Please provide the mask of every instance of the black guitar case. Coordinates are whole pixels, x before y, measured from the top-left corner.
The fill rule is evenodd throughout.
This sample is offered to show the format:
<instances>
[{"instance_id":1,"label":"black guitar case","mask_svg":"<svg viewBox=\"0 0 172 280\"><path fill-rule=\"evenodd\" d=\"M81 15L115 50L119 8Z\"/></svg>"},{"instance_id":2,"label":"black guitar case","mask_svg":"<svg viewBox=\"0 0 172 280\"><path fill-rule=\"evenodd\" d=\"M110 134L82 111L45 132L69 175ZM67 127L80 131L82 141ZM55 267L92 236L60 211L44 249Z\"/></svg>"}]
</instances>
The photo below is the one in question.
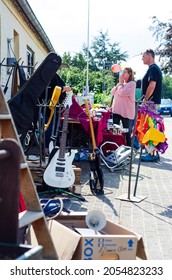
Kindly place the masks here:
<instances>
[{"instance_id":1,"label":"black guitar case","mask_svg":"<svg viewBox=\"0 0 172 280\"><path fill-rule=\"evenodd\" d=\"M28 131L31 127L33 122L36 108L37 100L49 84L55 75L60 66L62 61L60 56L53 52L50 52L34 73L26 83L21 87L17 93L12 99L8 101L9 107L14 120L15 125L20 138L22 145Z\"/></svg>"}]
</instances>

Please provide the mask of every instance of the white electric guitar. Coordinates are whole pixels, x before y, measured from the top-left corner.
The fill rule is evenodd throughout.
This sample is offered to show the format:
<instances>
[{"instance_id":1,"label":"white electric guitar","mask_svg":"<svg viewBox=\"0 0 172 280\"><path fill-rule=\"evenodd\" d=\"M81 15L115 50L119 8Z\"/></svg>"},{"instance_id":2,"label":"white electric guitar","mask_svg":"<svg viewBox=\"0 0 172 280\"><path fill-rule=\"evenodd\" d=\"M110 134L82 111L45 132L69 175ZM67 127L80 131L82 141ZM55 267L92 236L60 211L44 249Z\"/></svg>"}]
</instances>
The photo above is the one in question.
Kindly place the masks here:
<instances>
[{"instance_id":1,"label":"white electric guitar","mask_svg":"<svg viewBox=\"0 0 172 280\"><path fill-rule=\"evenodd\" d=\"M75 174L72 167L72 163L75 155L75 151L66 152L66 143L67 137L68 123L69 109L72 103L72 92L70 92L64 102L65 111L64 114L62 133L60 141L60 147L52 158L50 162L46 168L43 177L45 183L51 187L60 188L68 188L72 186L75 180Z\"/></svg>"}]
</instances>

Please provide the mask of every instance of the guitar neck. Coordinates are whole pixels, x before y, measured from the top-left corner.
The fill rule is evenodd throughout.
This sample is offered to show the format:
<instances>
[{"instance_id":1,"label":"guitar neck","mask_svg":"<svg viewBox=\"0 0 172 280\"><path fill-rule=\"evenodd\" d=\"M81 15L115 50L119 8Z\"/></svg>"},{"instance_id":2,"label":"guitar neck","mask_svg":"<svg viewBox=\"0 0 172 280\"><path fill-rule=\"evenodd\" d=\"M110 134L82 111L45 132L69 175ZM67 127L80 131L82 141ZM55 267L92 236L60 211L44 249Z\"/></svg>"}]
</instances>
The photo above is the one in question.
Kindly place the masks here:
<instances>
[{"instance_id":1,"label":"guitar neck","mask_svg":"<svg viewBox=\"0 0 172 280\"><path fill-rule=\"evenodd\" d=\"M93 149L96 149L97 146L96 143L94 131L92 119L92 117L91 117L88 105L88 103L87 99L84 99L84 100L86 107L86 112L88 116L89 120L90 128L91 137L92 141Z\"/></svg>"},{"instance_id":2,"label":"guitar neck","mask_svg":"<svg viewBox=\"0 0 172 280\"><path fill-rule=\"evenodd\" d=\"M60 141L60 147L59 154L59 158L65 158L66 142L67 138L68 124L69 109L70 108L66 107L64 115L63 124L62 133Z\"/></svg>"}]
</instances>

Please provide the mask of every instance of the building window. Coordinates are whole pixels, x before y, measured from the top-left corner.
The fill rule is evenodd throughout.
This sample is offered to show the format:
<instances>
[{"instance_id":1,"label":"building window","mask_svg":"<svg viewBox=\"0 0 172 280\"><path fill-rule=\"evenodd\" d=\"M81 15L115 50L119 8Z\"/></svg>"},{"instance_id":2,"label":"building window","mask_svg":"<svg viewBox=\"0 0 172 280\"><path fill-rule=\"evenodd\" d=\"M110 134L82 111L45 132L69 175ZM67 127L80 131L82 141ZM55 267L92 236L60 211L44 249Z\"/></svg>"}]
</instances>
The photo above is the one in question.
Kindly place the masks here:
<instances>
[{"instance_id":1,"label":"building window","mask_svg":"<svg viewBox=\"0 0 172 280\"><path fill-rule=\"evenodd\" d=\"M34 69L34 53L28 46L27 48L27 64L28 68L27 73L27 79L29 79L33 73Z\"/></svg>"},{"instance_id":2,"label":"building window","mask_svg":"<svg viewBox=\"0 0 172 280\"><path fill-rule=\"evenodd\" d=\"M14 29L14 52L16 60L19 60L19 35Z\"/></svg>"}]
</instances>

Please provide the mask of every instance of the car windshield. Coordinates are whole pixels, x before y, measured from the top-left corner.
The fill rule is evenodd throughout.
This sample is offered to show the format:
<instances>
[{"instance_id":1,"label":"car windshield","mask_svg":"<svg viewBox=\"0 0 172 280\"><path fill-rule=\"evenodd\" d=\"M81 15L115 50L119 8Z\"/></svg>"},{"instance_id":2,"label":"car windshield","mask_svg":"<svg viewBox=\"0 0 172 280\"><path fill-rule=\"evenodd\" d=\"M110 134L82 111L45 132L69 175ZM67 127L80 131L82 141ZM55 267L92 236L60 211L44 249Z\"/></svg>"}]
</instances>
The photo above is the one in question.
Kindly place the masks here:
<instances>
[{"instance_id":1,"label":"car windshield","mask_svg":"<svg viewBox=\"0 0 172 280\"><path fill-rule=\"evenodd\" d=\"M172 100L170 99L161 99L161 105L172 105Z\"/></svg>"}]
</instances>

